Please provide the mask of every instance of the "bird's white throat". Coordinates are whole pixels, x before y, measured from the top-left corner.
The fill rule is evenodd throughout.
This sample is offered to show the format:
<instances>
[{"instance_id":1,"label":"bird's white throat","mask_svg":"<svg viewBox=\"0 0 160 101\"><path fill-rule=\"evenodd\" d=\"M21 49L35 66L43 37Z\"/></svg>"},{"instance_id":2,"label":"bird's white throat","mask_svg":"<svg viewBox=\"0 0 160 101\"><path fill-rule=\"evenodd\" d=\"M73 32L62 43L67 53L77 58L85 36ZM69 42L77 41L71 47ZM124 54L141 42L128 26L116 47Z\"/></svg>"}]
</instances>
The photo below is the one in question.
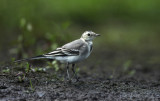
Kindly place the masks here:
<instances>
[{"instance_id":1,"label":"bird's white throat","mask_svg":"<svg viewBox=\"0 0 160 101\"><path fill-rule=\"evenodd\" d=\"M93 44L92 40L87 41L82 38L80 38L82 41L88 43L88 45L92 45Z\"/></svg>"}]
</instances>

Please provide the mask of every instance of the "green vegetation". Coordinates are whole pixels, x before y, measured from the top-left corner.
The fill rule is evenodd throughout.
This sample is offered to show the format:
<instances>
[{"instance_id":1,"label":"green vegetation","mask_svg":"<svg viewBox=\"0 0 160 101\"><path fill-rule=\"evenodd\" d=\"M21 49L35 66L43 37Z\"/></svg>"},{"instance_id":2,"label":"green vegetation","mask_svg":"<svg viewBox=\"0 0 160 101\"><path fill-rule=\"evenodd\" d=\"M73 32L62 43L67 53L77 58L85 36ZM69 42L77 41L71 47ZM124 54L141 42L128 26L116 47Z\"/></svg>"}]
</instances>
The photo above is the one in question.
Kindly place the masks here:
<instances>
[{"instance_id":1,"label":"green vegetation","mask_svg":"<svg viewBox=\"0 0 160 101\"><path fill-rule=\"evenodd\" d=\"M32 84L31 78L30 80L30 86L32 91L34 91L35 90Z\"/></svg>"},{"instance_id":2,"label":"green vegetation","mask_svg":"<svg viewBox=\"0 0 160 101\"><path fill-rule=\"evenodd\" d=\"M4 73L10 73L10 69L5 69L1 71Z\"/></svg>"},{"instance_id":3,"label":"green vegetation","mask_svg":"<svg viewBox=\"0 0 160 101\"><path fill-rule=\"evenodd\" d=\"M32 1L24 0L23 1L19 0L1 0L0 3L0 32L0 50L2 54L0 56L0 60L8 60L8 58L15 57L15 59L20 59L42 54L53 50L67 42L69 42L75 39L80 37L82 33L86 30L92 30L97 33L101 34L102 38L97 38L94 47L100 47L104 46L103 50L135 50L143 53L147 51L159 52L160 48L160 42L159 38L160 36L159 31L160 19L160 11L159 0L136 0L132 1L120 0L86 0L77 1L71 0L66 1L64 0L59 1L53 0L36 0ZM159 58L153 57L154 60L147 60L151 62L159 61ZM59 69L55 66L56 70Z\"/></svg>"}]
</instances>

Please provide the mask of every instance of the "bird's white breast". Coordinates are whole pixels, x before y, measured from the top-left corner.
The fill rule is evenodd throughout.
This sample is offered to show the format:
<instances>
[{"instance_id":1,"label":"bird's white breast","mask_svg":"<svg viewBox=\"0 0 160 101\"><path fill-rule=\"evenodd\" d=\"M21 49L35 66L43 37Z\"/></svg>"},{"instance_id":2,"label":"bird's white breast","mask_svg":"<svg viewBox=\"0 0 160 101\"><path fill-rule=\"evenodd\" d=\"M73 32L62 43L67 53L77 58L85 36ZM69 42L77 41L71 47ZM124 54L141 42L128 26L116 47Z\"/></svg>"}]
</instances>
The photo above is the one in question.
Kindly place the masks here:
<instances>
[{"instance_id":1,"label":"bird's white breast","mask_svg":"<svg viewBox=\"0 0 160 101\"><path fill-rule=\"evenodd\" d=\"M88 52L86 56L86 58L91 54L91 50L93 42L91 41L88 42L88 46L87 49L88 47Z\"/></svg>"}]
</instances>

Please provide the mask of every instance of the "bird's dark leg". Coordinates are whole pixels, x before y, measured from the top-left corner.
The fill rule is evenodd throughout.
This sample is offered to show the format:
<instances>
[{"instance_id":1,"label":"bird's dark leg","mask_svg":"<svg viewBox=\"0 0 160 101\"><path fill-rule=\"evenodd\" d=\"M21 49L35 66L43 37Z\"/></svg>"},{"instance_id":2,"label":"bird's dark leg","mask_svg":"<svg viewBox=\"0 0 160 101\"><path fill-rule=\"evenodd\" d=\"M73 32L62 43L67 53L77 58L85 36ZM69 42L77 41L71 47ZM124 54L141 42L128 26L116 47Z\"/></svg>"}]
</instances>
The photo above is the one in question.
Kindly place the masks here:
<instances>
[{"instance_id":1,"label":"bird's dark leg","mask_svg":"<svg viewBox=\"0 0 160 101\"><path fill-rule=\"evenodd\" d=\"M69 80L70 80L69 69L69 64L68 62L66 66L67 70L67 75Z\"/></svg>"},{"instance_id":2,"label":"bird's dark leg","mask_svg":"<svg viewBox=\"0 0 160 101\"><path fill-rule=\"evenodd\" d=\"M74 74L73 78L74 77L76 77L76 80L79 81L78 76L77 78L77 73L75 71L75 67L74 69L75 65L76 64L72 64L72 70Z\"/></svg>"}]
</instances>

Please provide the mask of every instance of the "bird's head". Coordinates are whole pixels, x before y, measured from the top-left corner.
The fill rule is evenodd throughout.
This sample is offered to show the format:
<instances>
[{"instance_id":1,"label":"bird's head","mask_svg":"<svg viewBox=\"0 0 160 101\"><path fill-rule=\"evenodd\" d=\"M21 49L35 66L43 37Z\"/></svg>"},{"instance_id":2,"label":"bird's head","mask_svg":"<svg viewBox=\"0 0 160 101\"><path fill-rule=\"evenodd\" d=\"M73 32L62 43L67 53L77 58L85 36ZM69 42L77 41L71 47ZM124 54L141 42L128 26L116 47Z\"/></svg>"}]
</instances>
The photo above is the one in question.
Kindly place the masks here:
<instances>
[{"instance_id":1,"label":"bird's head","mask_svg":"<svg viewBox=\"0 0 160 101\"><path fill-rule=\"evenodd\" d=\"M99 34L97 34L91 31L86 31L82 34L81 38L85 40L86 41L91 41L96 37L101 35Z\"/></svg>"}]
</instances>

